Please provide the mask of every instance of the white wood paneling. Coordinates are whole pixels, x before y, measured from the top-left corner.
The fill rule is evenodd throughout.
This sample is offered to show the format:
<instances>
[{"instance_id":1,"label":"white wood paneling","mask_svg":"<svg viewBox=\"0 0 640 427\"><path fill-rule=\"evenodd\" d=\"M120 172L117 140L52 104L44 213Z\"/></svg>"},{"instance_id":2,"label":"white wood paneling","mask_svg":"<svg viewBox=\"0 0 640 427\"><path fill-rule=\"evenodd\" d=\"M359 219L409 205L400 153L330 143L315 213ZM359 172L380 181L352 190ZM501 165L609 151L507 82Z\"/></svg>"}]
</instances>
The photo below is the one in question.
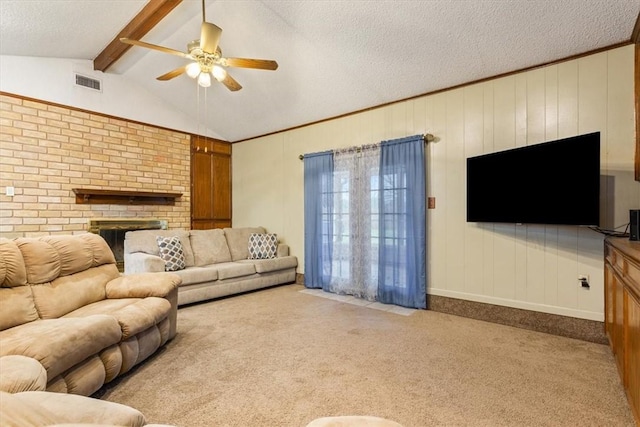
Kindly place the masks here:
<instances>
[{"instance_id":1,"label":"white wood paneling","mask_svg":"<svg viewBox=\"0 0 640 427\"><path fill-rule=\"evenodd\" d=\"M471 224L466 222L466 157L597 131L601 132L601 166L603 179L601 207L603 226L628 223L628 209L640 207L640 184L633 180L634 126L633 83L634 47L626 46L586 57L408 101L398 103L291 131L233 145L233 190L234 226L261 224L283 230L282 237L300 261L298 271L304 273L303 166L297 154L375 142L421 133L432 133L437 139L427 146L427 194L436 198L436 209L427 211L428 249L428 293L596 320L603 319L603 236L587 228L549 225ZM589 275L590 290L581 289L577 275ZM267 177L261 182L255 182L260 175Z\"/></svg>"},{"instance_id":2,"label":"white wood paneling","mask_svg":"<svg viewBox=\"0 0 640 427\"><path fill-rule=\"evenodd\" d=\"M492 296L510 300L516 298L516 274L515 270L516 254L515 238L516 234L516 226L512 224L494 224L494 240L493 244L494 254L493 262L494 282L494 292ZM509 76L494 82L494 151L500 151L516 147L516 76Z\"/></svg>"},{"instance_id":3,"label":"white wood paneling","mask_svg":"<svg viewBox=\"0 0 640 427\"><path fill-rule=\"evenodd\" d=\"M608 142L607 147L606 174L613 186L612 190L606 199L607 203L611 208L605 210L607 220L606 225L611 228L619 227L629 222L629 209L639 209L637 201L640 196L640 186L632 185L633 165L629 160L634 158L634 147L630 144L619 144L620 141L634 140L634 110L624 109L625 105L633 101L634 88L633 81L634 55L626 55L623 50L610 51L607 56L608 64L608 92L607 106Z\"/></svg>"},{"instance_id":4,"label":"white wood paneling","mask_svg":"<svg viewBox=\"0 0 640 427\"><path fill-rule=\"evenodd\" d=\"M447 287L446 267L447 245L448 236L446 226L446 206L447 202L446 185L446 174L448 167L446 155L447 150L446 145L448 138L446 124L446 94L441 93L427 99L432 104L431 115L431 125L437 141L430 145L432 149L431 170L427 172L431 182L432 193L436 198L436 209L431 211L430 241L431 245L431 280L429 289Z\"/></svg>"},{"instance_id":5,"label":"white wood paneling","mask_svg":"<svg viewBox=\"0 0 640 427\"><path fill-rule=\"evenodd\" d=\"M526 234L525 243L526 247L525 272L517 272L517 276L526 276L525 293L523 297L518 294L518 299L529 301L540 304L545 303L545 227L540 225L525 225ZM546 69L538 69L522 75L526 77L526 135L527 145L537 144L545 141L546 125ZM540 165L540 173L544 173L544 165ZM537 200L537 203L546 204L546 200Z\"/></svg>"},{"instance_id":6,"label":"white wood paneling","mask_svg":"<svg viewBox=\"0 0 640 427\"><path fill-rule=\"evenodd\" d=\"M559 278L558 261L558 227L553 225L545 225L544 246L544 304L555 307L558 303L558 282ZM558 139L558 112L559 108L558 85L558 66L545 68L544 82L545 86L544 91L545 98L544 103L545 108L544 125L545 129L544 140L547 141Z\"/></svg>"},{"instance_id":7,"label":"white wood paneling","mask_svg":"<svg viewBox=\"0 0 640 427\"><path fill-rule=\"evenodd\" d=\"M483 111L484 105L484 90L482 85L474 85L464 88L464 152L463 161L466 162L466 158L479 155L484 153L483 143L484 131ZM470 293L483 293L483 257L481 256L484 242L483 237L483 228L477 224L466 223L464 228L465 232L464 241L464 291ZM464 166L463 181L466 186L466 164ZM461 212L466 216L466 200ZM463 196L466 197L466 193L463 188Z\"/></svg>"},{"instance_id":8,"label":"white wood paneling","mask_svg":"<svg viewBox=\"0 0 640 427\"><path fill-rule=\"evenodd\" d=\"M543 265L544 293L543 300L544 304L554 306L558 304L558 280L559 276L558 265L558 226L546 225L544 231L544 260Z\"/></svg>"},{"instance_id":9,"label":"white wood paneling","mask_svg":"<svg viewBox=\"0 0 640 427\"><path fill-rule=\"evenodd\" d=\"M482 259L483 263L482 286L482 295L493 296L495 291L494 286L495 279L494 268L496 264L494 256L494 236L495 238L494 224L490 223L478 224L483 231ZM495 151L494 144L494 133L495 115L494 100L495 92L494 81L490 81L480 85L483 89L483 108L482 112L483 120L483 153L489 153Z\"/></svg>"},{"instance_id":10,"label":"white wood paneling","mask_svg":"<svg viewBox=\"0 0 640 427\"><path fill-rule=\"evenodd\" d=\"M608 84L608 52L598 53L578 60L578 133L583 134L591 132L600 131L601 143L601 163L607 164L608 131L607 116L608 104L607 100ZM584 228L578 228L578 244L577 259L578 275L588 275L590 279L590 289L578 287L577 301L579 309L587 311L598 311L603 304L602 296L604 292L604 274L602 274L603 252L603 240L602 236Z\"/></svg>"},{"instance_id":11,"label":"white wood paneling","mask_svg":"<svg viewBox=\"0 0 640 427\"><path fill-rule=\"evenodd\" d=\"M464 291L464 254L465 240L464 229L466 219L465 184L464 180L466 163L464 155L464 140L463 89L446 92L446 118L447 138L445 142L447 168L445 178L445 197L443 202L446 218L446 280L448 289L459 291Z\"/></svg>"},{"instance_id":12,"label":"white wood paneling","mask_svg":"<svg viewBox=\"0 0 640 427\"><path fill-rule=\"evenodd\" d=\"M568 61L549 68L557 68L558 72L558 138L563 138L576 135L578 134L578 61Z\"/></svg>"}]
</instances>

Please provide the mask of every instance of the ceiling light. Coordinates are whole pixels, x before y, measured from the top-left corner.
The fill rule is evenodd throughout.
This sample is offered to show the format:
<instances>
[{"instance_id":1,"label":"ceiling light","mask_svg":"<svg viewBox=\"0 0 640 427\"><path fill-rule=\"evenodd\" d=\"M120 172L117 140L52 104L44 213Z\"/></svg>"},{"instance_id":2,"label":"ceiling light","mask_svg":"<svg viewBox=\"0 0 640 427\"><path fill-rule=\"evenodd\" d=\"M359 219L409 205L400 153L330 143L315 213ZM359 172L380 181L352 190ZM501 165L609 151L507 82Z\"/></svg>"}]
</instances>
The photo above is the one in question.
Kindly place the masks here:
<instances>
[{"instance_id":1,"label":"ceiling light","mask_svg":"<svg viewBox=\"0 0 640 427\"><path fill-rule=\"evenodd\" d=\"M186 68L186 72L189 77L194 78L198 77L200 73L200 67L198 63L197 62L193 62L189 64L188 64Z\"/></svg>"},{"instance_id":2,"label":"ceiling light","mask_svg":"<svg viewBox=\"0 0 640 427\"><path fill-rule=\"evenodd\" d=\"M211 77L209 73L200 73L197 80L198 80L198 84L203 87L209 87L211 84Z\"/></svg>"},{"instance_id":3,"label":"ceiling light","mask_svg":"<svg viewBox=\"0 0 640 427\"><path fill-rule=\"evenodd\" d=\"M227 73L225 69L217 65L214 65L212 69L212 74L216 80L220 81L220 82L224 80L227 76Z\"/></svg>"}]
</instances>

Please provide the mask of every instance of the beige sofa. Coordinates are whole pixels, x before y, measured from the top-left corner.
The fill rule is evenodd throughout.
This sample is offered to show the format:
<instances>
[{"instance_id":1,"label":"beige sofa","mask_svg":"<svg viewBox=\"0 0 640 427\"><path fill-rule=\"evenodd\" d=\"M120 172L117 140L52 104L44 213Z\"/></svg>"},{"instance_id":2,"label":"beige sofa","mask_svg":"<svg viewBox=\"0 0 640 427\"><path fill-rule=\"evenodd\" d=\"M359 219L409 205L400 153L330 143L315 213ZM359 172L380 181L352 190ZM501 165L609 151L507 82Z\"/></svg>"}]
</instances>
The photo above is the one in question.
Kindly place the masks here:
<instances>
[{"instance_id":1,"label":"beige sofa","mask_svg":"<svg viewBox=\"0 0 640 427\"><path fill-rule=\"evenodd\" d=\"M230 295L275 285L295 282L296 277L297 257L289 255L289 247L279 242L274 259L249 259L249 239L251 234L266 234L264 227L245 227L203 230L140 230L126 232L124 246L125 274L165 271L165 262L160 256L157 236L175 236L179 238L184 254L185 268L174 272L182 279L178 292L178 305L186 304Z\"/></svg>"},{"instance_id":2,"label":"beige sofa","mask_svg":"<svg viewBox=\"0 0 640 427\"><path fill-rule=\"evenodd\" d=\"M0 239L0 352L0 356L12 355L25 356L39 362L46 371L46 390L84 395L88 396L148 357L175 335L177 311L177 288L181 278L170 273L121 276L117 269L114 255L104 240L96 234L87 233L73 236L48 236L37 238ZM22 377L22 370L0 365L0 380L4 391L16 392L31 389L31 376Z\"/></svg>"}]
</instances>

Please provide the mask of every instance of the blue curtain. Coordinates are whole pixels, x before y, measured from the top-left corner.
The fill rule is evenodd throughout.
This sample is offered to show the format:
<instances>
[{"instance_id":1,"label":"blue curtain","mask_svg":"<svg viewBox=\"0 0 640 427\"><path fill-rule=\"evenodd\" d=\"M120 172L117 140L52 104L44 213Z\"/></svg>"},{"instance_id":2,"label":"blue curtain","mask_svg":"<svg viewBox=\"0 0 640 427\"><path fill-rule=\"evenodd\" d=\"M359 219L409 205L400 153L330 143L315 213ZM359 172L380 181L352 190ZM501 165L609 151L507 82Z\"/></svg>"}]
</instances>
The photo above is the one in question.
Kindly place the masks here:
<instances>
[{"instance_id":1,"label":"blue curtain","mask_svg":"<svg viewBox=\"0 0 640 427\"><path fill-rule=\"evenodd\" d=\"M422 135L381 142L380 177L380 219L379 228L378 301L385 303L390 303L413 308L426 308L426 188L424 139Z\"/></svg>"},{"instance_id":2,"label":"blue curtain","mask_svg":"<svg viewBox=\"0 0 640 427\"><path fill-rule=\"evenodd\" d=\"M305 242L305 287L310 288L321 288L328 290L331 274L333 227L332 215L333 211L333 153L329 151L304 155L304 214L305 232L304 236Z\"/></svg>"}]
</instances>

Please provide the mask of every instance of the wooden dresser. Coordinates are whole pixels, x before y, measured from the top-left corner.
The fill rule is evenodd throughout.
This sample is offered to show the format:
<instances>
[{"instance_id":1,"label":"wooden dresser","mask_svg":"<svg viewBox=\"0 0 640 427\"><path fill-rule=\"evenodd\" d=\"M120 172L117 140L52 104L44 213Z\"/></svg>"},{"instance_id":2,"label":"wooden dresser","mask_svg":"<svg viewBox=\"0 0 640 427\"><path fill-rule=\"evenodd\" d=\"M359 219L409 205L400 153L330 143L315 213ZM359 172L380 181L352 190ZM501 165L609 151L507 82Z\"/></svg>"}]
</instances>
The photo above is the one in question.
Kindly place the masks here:
<instances>
[{"instance_id":1,"label":"wooden dresser","mask_svg":"<svg viewBox=\"0 0 640 427\"><path fill-rule=\"evenodd\" d=\"M606 238L605 243L605 329L616 360L620 375L632 410L638 425L640 425L640 242L633 242L625 238Z\"/></svg>"}]
</instances>

